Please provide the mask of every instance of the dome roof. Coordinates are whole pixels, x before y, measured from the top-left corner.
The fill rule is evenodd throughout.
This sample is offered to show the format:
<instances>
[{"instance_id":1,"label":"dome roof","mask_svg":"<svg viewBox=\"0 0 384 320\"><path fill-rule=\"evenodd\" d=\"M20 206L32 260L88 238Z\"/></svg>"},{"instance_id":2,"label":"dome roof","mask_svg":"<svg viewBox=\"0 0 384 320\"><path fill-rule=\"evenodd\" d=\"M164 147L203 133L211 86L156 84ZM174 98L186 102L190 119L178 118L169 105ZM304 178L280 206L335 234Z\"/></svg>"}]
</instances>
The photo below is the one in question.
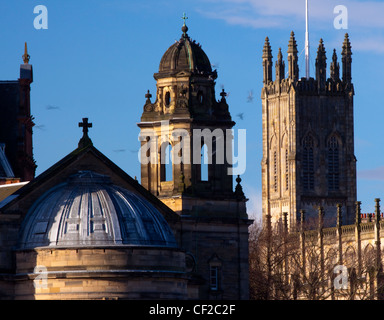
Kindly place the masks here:
<instances>
[{"instance_id":1,"label":"dome roof","mask_svg":"<svg viewBox=\"0 0 384 320\"><path fill-rule=\"evenodd\" d=\"M47 191L30 209L22 226L21 243L21 248L32 248L48 246L73 247L123 245L177 247L173 233L161 213L151 204L146 200L132 192L112 184L109 177L90 171L81 171L71 177L65 182Z\"/></svg>"},{"instance_id":2,"label":"dome roof","mask_svg":"<svg viewBox=\"0 0 384 320\"><path fill-rule=\"evenodd\" d=\"M200 74L212 75L212 69L211 64L207 56L203 50L202 51L201 45L190 39L186 32L187 32L188 28L184 25L182 28L183 34L180 40L176 42L171 46L168 49L163 56L160 63L159 70L159 74L167 73L177 73L181 71L191 71Z\"/></svg>"}]
</instances>

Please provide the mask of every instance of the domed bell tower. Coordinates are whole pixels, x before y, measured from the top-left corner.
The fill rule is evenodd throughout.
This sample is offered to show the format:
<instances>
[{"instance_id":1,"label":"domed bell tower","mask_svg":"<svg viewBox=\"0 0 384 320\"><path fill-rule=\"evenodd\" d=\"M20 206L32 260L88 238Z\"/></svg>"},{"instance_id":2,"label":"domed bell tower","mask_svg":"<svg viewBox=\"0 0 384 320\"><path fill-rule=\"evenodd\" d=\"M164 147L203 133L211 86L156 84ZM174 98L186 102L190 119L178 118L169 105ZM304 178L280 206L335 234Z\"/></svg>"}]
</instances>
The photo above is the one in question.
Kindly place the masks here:
<instances>
[{"instance_id":1,"label":"domed bell tower","mask_svg":"<svg viewBox=\"0 0 384 320\"><path fill-rule=\"evenodd\" d=\"M148 90L141 120L139 124L141 145L140 153L141 169L141 184L174 211L181 216L180 223L172 229L181 248L190 254L193 260L188 288L198 292L199 299L247 299L249 290L248 273L248 227L250 223L246 211L246 200L240 184L241 178L237 176L235 192L233 188L232 155L232 129L235 124L232 120L228 108L225 91L221 92L219 101L215 97L215 80L217 76L216 70L212 70L209 59L199 44L188 36L185 15L181 38L168 48L160 62L159 71L153 75L157 83L155 102L151 101L152 96Z\"/></svg>"},{"instance_id":2,"label":"domed bell tower","mask_svg":"<svg viewBox=\"0 0 384 320\"><path fill-rule=\"evenodd\" d=\"M216 101L215 92L215 80L217 76L216 70L212 70L211 64L206 54L199 43L189 37L184 17L181 38L168 48L160 62L159 71L153 75L157 83L157 90L154 103L151 100L152 96L148 89L141 121L138 125L140 129L141 149L140 157L141 165L141 184L175 211L183 214L195 211L201 212L206 210L206 202L208 198L212 206L217 208L218 202L222 208L223 200L227 208L237 197L233 191L233 178L231 174L231 157L232 129L235 124L230 115L224 89L220 94L221 98ZM245 202L242 202L242 210L245 214ZM243 193L240 198L245 199Z\"/></svg>"}]
</instances>

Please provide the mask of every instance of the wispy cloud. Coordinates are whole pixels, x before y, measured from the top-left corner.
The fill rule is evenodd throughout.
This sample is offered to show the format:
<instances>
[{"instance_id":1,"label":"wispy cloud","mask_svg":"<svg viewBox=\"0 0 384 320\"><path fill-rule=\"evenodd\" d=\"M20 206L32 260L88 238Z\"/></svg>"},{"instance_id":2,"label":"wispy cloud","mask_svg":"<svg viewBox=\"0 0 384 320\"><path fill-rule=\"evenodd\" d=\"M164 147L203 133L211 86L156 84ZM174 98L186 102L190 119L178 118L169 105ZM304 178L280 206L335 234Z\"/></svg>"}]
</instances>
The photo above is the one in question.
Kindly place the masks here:
<instances>
[{"instance_id":1,"label":"wispy cloud","mask_svg":"<svg viewBox=\"0 0 384 320\"><path fill-rule=\"evenodd\" d=\"M305 17L305 0L229 0L200 0L205 3L204 10L199 10L200 14L213 19L220 19L231 25L237 25L257 29L266 29L270 28L279 29L286 29L295 24L304 23ZM353 32L354 36L353 43L354 50L369 51L374 51L378 53L384 52L384 40L381 34L384 23L384 3L379 1L345 0L331 0L313 1L309 0L310 12L310 27L320 30L325 29L332 29L334 24L334 20L337 15L333 12L337 5L342 5L347 8L348 16L348 28L346 32Z\"/></svg>"},{"instance_id":2,"label":"wispy cloud","mask_svg":"<svg viewBox=\"0 0 384 320\"><path fill-rule=\"evenodd\" d=\"M377 180L384 181L384 166L382 166L372 169L364 170L357 171L358 179L369 180Z\"/></svg>"},{"instance_id":3,"label":"wispy cloud","mask_svg":"<svg viewBox=\"0 0 384 320\"><path fill-rule=\"evenodd\" d=\"M357 39L357 40L353 42L353 46L354 50L362 51L366 51L380 53L384 53L384 37L376 36L372 37L364 38Z\"/></svg>"},{"instance_id":4,"label":"wispy cloud","mask_svg":"<svg viewBox=\"0 0 384 320\"><path fill-rule=\"evenodd\" d=\"M201 0L210 5L211 10L200 11L205 15L226 21L232 24L236 23L257 28L264 28L269 26L284 27L287 19L305 20L305 0L271 0L267 1L263 0ZM373 1L351 0L338 1L332 0L313 1L309 0L310 12L310 20L317 22L323 22L328 21L332 23L335 17L334 9L338 4L347 7L350 24L362 27L372 28L379 27L384 27L384 19L382 18L384 13L384 3ZM267 25L260 23L265 21Z\"/></svg>"}]
</instances>

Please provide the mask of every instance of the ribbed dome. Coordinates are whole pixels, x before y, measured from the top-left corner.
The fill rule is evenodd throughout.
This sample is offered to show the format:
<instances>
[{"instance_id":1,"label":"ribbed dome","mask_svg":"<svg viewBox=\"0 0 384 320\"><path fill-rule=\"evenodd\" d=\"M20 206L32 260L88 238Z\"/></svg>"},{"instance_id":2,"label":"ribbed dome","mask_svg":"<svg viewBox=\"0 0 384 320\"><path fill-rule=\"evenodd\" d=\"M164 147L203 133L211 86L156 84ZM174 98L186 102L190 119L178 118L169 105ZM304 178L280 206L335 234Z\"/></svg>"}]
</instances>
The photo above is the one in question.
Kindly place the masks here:
<instances>
[{"instance_id":1,"label":"ribbed dome","mask_svg":"<svg viewBox=\"0 0 384 320\"><path fill-rule=\"evenodd\" d=\"M195 72L201 74L212 74L211 64L207 56L199 44L194 41L192 41L186 33L188 27L184 26L182 27L183 34L180 40L176 42L166 51L161 60L159 68L159 74L172 72L173 73L183 71L190 71Z\"/></svg>"},{"instance_id":2,"label":"ribbed dome","mask_svg":"<svg viewBox=\"0 0 384 320\"><path fill-rule=\"evenodd\" d=\"M74 247L122 245L153 246L177 247L172 231L166 221L158 210L146 200L125 189L112 184L108 177L89 171L82 171L70 177L67 182L61 184L49 190L32 206L22 227L21 248L33 248L47 246Z\"/></svg>"}]
</instances>

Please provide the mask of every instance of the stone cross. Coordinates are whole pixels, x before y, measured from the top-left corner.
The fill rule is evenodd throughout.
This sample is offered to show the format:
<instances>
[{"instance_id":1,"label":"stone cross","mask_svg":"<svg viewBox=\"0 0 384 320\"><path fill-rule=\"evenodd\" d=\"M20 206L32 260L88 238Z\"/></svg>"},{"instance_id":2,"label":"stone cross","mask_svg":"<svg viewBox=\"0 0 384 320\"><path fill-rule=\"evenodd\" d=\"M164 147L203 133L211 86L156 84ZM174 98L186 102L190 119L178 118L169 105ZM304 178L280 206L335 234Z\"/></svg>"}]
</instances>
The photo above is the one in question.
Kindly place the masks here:
<instances>
[{"instance_id":1,"label":"stone cross","mask_svg":"<svg viewBox=\"0 0 384 320\"><path fill-rule=\"evenodd\" d=\"M87 135L88 131L89 130L87 129L92 127L92 123L88 123L88 118L83 118L83 122L80 122L78 125L83 128L83 131L84 135Z\"/></svg>"}]
</instances>

